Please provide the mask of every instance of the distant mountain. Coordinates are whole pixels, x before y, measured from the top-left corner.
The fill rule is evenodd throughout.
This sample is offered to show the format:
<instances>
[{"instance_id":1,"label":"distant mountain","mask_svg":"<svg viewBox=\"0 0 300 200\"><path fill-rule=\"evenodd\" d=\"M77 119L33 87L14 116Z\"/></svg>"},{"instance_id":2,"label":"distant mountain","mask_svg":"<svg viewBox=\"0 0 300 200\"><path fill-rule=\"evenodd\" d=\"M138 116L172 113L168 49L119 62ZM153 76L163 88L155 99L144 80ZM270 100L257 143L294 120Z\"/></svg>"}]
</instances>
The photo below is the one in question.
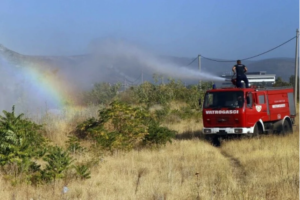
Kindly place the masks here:
<instances>
[{"instance_id":1,"label":"distant mountain","mask_svg":"<svg viewBox=\"0 0 300 200\"><path fill-rule=\"evenodd\" d=\"M248 69L252 71L265 71L270 74L274 74L277 76L275 77L280 77L284 80L288 82L291 75L295 75L295 59L289 58L275 58L271 59L267 59L254 62L248 65Z\"/></svg>"},{"instance_id":2,"label":"distant mountain","mask_svg":"<svg viewBox=\"0 0 300 200\"><path fill-rule=\"evenodd\" d=\"M138 83L141 79L151 81L153 73L160 73L152 69L144 66L148 65L140 61L141 58L132 58L132 54L121 57L112 57L113 62L108 62L107 59L110 55L92 55L62 56L27 56L14 51L0 45L0 57L7 60L15 65L24 66L33 66L40 67L40 70L48 70L57 69L66 76L67 76L71 79L76 79L80 80L84 74L85 78L80 82L84 84L87 77L89 78L89 86L91 82L99 82L103 81L108 82L122 82L126 80L129 83ZM294 70L295 62L293 58L273 58L255 61L247 61L243 62L248 68L248 72L261 71L265 71L269 74L276 74L277 78L279 75L283 80L288 81L290 76L294 74ZM227 72L231 72L231 69L235 62L217 62L201 58L201 70L213 74L220 75ZM198 70L198 58L194 62L187 66L194 58L167 56L160 56L159 59L163 62L169 62L179 66L185 67L192 69Z\"/></svg>"}]
</instances>

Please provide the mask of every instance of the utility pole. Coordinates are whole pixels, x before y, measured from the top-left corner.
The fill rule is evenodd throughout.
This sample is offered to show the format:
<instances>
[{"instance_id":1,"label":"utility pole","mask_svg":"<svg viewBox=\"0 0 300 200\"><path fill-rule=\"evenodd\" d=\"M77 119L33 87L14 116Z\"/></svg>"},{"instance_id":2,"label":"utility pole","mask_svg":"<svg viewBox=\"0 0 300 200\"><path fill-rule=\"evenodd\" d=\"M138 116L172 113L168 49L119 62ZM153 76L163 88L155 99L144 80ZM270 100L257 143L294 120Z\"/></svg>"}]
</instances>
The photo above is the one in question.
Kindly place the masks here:
<instances>
[{"instance_id":1,"label":"utility pole","mask_svg":"<svg viewBox=\"0 0 300 200\"><path fill-rule=\"evenodd\" d=\"M296 33L296 48L295 53L296 51L295 56L295 80L294 85L295 83L294 90L295 106L296 108L297 104L298 90L298 72L299 64L298 49L298 41L299 35L299 31L297 28Z\"/></svg>"},{"instance_id":2,"label":"utility pole","mask_svg":"<svg viewBox=\"0 0 300 200\"><path fill-rule=\"evenodd\" d=\"M201 55L198 55L198 67L200 73L201 71ZM201 78L199 81L199 86L201 90Z\"/></svg>"}]
</instances>

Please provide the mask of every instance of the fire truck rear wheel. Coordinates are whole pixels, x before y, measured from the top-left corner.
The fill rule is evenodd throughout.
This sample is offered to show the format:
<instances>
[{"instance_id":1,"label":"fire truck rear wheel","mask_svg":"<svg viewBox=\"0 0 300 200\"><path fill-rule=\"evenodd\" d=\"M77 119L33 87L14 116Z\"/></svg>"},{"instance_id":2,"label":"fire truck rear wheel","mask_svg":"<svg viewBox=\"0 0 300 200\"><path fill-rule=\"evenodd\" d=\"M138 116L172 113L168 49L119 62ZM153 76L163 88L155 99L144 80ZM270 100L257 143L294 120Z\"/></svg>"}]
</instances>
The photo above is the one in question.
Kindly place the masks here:
<instances>
[{"instance_id":1,"label":"fire truck rear wheel","mask_svg":"<svg viewBox=\"0 0 300 200\"><path fill-rule=\"evenodd\" d=\"M282 130L283 134L288 134L292 133L292 129L291 125L288 120L285 119L284 121Z\"/></svg>"}]
</instances>

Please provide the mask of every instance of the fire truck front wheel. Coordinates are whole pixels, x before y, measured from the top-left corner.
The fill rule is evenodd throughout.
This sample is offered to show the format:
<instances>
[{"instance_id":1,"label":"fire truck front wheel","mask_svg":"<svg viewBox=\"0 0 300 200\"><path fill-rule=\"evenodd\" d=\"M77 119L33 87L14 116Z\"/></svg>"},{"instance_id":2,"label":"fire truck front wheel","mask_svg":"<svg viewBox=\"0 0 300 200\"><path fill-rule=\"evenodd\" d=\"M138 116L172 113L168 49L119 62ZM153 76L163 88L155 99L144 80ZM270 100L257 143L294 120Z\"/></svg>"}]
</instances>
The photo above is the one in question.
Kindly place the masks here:
<instances>
[{"instance_id":1,"label":"fire truck front wheel","mask_svg":"<svg viewBox=\"0 0 300 200\"><path fill-rule=\"evenodd\" d=\"M250 137L257 137L261 134L263 133L262 128L260 125L261 124L256 123L254 127L254 130L252 134L250 134Z\"/></svg>"}]
</instances>

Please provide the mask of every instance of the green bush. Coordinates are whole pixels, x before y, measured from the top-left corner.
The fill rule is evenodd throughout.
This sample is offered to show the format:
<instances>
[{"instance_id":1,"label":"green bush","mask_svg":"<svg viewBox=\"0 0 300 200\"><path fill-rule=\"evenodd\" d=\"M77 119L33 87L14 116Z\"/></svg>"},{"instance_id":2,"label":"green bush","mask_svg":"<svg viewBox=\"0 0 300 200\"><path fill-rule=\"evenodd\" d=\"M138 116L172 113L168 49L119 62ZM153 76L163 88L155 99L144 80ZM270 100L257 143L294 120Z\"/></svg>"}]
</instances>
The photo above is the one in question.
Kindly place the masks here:
<instances>
[{"instance_id":1,"label":"green bush","mask_svg":"<svg viewBox=\"0 0 300 200\"><path fill-rule=\"evenodd\" d=\"M172 142L172 138L174 138L176 134L176 131L171 130L165 127L160 127L159 123L155 122L152 122L148 127L148 134L146 135L145 136L143 140L143 146L155 146L157 147L161 145L166 145L167 142Z\"/></svg>"},{"instance_id":2,"label":"green bush","mask_svg":"<svg viewBox=\"0 0 300 200\"><path fill-rule=\"evenodd\" d=\"M68 152L57 146L53 147L51 147L46 155L43 159L47 163L45 168L42 173L43 173L42 178L48 182L54 180L64 178L73 161L74 161L71 157Z\"/></svg>"},{"instance_id":3,"label":"green bush","mask_svg":"<svg viewBox=\"0 0 300 200\"><path fill-rule=\"evenodd\" d=\"M75 132L78 135L84 136L83 138L92 140L96 142L95 147L112 152L116 150L129 150L135 148L139 148L143 146L156 145L156 146L165 144L174 136L175 132L163 127L160 127L156 120L149 115L149 110L143 107L134 107L119 101L113 101L109 107L99 111L99 119L90 118L77 126Z\"/></svg>"},{"instance_id":4,"label":"green bush","mask_svg":"<svg viewBox=\"0 0 300 200\"><path fill-rule=\"evenodd\" d=\"M42 135L44 132L43 127L27 119L23 119L24 114L15 115L15 106L12 107L12 112L3 111L4 116L0 116L0 164L4 172L10 176L13 176L16 182L17 176L28 173L38 170L37 166L32 160L39 158L43 156L45 152L47 147L46 140Z\"/></svg>"},{"instance_id":5,"label":"green bush","mask_svg":"<svg viewBox=\"0 0 300 200\"><path fill-rule=\"evenodd\" d=\"M0 163L1 169L7 181L10 180L13 185L24 182L28 184L37 185L45 183L49 183L58 179L74 177L78 177L82 180L90 177L90 173L87 166L82 164L80 165L74 166L74 172L72 172L73 166L71 165L74 161L69 154L69 151L82 152L86 149L82 148L77 137L70 137L67 142L68 146L67 151L65 151L60 147L49 146L45 137L43 137L45 131L42 125L39 125L33 122L28 119L24 119L24 114L16 115L15 112L15 106L12 107L12 112L3 111L4 115L0 117ZM46 165L43 170L40 165L35 161L43 159Z\"/></svg>"},{"instance_id":6,"label":"green bush","mask_svg":"<svg viewBox=\"0 0 300 200\"><path fill-rule=\"evenodd\" d=\"M99 119L91 118L80 124L76 127L75 133L78 135L84 136L84 138L91 139L96 141L96 145L106 150L113 151L117 149L131 149L135 147L142 139L147 132L147 122L149 118L148 112L142 107L133 107L127 104L117 101L115 101L110 104L110 106L104 109L99 111Z\"/></svg>"}]
</instances>

